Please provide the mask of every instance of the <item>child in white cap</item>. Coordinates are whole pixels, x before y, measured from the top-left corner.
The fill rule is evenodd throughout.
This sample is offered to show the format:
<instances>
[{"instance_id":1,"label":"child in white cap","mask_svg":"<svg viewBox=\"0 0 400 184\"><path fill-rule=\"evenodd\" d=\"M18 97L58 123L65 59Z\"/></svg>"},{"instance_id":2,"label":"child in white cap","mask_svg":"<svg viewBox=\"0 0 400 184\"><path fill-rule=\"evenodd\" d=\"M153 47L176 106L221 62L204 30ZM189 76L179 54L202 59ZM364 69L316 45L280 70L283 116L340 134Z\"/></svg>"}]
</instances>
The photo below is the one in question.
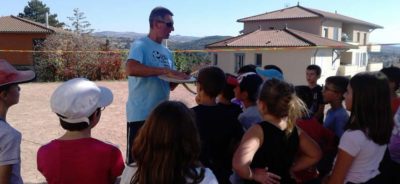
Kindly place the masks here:
<instances>
[{"instance_id":1,"label":"child in white cap","mask_svg":"<svg viewBox=\"0 0 400 184\"><path fill-rule=\"evenodd\" d=\"M81 184L93 183L100 184L113 183L117 177L121 175L124 168L124 163L120 150L116 147L91 137L91 129L96 126L100 119L102 109L113 102L113 94L108 88L102 87L98 87L95 83L83 78L76 78L68 81L59 86L52 95L50 101L52 111L58 115L62 128L66 130L65 134L58 138L43 146L38 150L37 159L38 170L44 175L49 184L56 183L68 183Z\"/></svg>"},{"instance_id":2,"label":"child in white cap","mask_svg":"<svg viewBox=\"0 0 400 184\"><path fill-rule=\"evenodd\" d=\"M22 184L23 182L20 173L20 166L21 162L20 155L21 133L17 130L12 127L7 121L6 117L8 109L19 102L20 88L18 84L25 82L32 81L35 77L35 73L32 71L18 71L4 59L0 59L0 183Z\"/></svg>"}]
</instances>

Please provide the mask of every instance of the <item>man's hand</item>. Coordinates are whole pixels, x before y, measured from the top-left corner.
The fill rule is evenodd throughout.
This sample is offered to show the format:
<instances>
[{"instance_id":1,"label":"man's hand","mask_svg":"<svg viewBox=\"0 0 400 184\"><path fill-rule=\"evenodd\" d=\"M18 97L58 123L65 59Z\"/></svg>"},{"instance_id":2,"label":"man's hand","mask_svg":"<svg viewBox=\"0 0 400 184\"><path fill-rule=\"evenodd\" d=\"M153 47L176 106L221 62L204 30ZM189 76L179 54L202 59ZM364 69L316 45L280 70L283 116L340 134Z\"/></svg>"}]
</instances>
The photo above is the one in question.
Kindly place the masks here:
<instances>
[{"instance_id":1,"label":"man's hand","mask_svg":"<svg viewBox=\"0 0 400 184\"><path fill-rule=\"evenodd\" d=\"M189 79L190 77L190 76L182 72L177 71L173 70L167 69L167 71L165 75L170 78L178 79L182 80Z\"/></svg>"}]
</instances>

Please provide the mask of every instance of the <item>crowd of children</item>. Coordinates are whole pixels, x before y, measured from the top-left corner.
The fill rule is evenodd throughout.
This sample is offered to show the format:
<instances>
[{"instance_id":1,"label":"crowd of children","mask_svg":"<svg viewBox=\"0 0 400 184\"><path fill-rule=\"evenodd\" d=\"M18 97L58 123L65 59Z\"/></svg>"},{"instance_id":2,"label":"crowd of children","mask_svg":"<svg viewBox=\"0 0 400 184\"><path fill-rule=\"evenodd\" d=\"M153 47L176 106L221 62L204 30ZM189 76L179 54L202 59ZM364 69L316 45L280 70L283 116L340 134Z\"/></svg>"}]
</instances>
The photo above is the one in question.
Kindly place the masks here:
<instances>
[{"instance_id":1,"label":"crowd of children","mask_svg":"<svg viewBox=\"0 0 400 184\"><path fill-rule=\"evenodd\" d=\"M99 123L102 110L113 102L113 94L108 88L102 87L84 78L75 78L61 84L53 93L50 100L51 109L58 116L60 125L66 131L62 136L40 147L37 154L37 163L38 169L49 183L209 183L326 183L330 184L345 183L400 183L398 173L400 169L400 99L395 92L399 89L400 69L395 67L386 68L379 72L374 73L370 72L360 73L350 78L337 76L327 77L323 86L318 86L317 81L321 75L321 69L316 65L307 66L306 72L307 86L295 86L285 81L282 70L276 66L269 66L263 69L248 64L240 69L237 76L232 74L225 74L220 68L211 66L203 68L199 71L196 82L197 95L195 99L198 105L190 109L179 101L164 101L152 110L131 146L131 156L135 162L125 165L120 150L114 146L91 137L91 130ZM8 124L6 116L9 108L18 103L20 89L18 84L31 81L35 76L32 71L18 71L5 60L0 60L0 183L23 183L20 173L20 152L21 134ZM324 108L327 103L330 108L324 113Z\"/></svg>"}]
</instances>

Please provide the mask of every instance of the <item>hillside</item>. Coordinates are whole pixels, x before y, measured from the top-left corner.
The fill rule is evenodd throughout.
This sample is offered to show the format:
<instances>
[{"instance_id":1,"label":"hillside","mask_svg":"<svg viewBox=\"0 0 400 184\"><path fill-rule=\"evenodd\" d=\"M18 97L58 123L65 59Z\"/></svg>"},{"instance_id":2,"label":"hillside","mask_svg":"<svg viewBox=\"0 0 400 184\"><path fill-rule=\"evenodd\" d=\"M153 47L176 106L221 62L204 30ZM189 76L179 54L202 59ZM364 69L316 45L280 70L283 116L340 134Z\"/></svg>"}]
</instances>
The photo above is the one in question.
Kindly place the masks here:
<instances>
[{"instance_id":1,"label":"hillside","mask_svg":"<svg viewBox=\"0 0 400 184\"><path fill-rule=\"evenodd\" d=\"M172 50L201 50L205 48L205 45L219 41L224 40L222 39L231 38L228 36L208 36L196 40L185 42L180 43L169 41L168 43L168 47Z\"/></svg>"},{"instance_id":2,"label":"hillside","mask_svg":"<svg viewBox=\"0 0 400 184\"><path fill-rule=\"evenodd\" d=\"M204 49L205 45L225 39L230 37L228 36L218 36L196 37L192 36L172 35L168 40L168 47L172 50L199 50ZM109 40L111 45L115 48L120 49L130 49L130 44L133 40L147 35L143 33L129 32L123 32L105 31L102 32L98 32L92 33L92 35L99 38L103 40Z\"/></svg>"}]
</instances>

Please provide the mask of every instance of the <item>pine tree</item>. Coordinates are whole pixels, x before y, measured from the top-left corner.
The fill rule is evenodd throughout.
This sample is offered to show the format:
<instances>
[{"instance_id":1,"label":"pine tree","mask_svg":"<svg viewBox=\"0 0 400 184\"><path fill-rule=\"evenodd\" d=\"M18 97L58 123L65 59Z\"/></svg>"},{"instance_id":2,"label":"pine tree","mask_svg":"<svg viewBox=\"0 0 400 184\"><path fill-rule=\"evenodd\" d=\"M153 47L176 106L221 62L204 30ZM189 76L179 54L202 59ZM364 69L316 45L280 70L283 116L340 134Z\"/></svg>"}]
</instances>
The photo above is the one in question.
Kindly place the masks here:
<instances>
[{"instance_id":1,"label":"pine tree","mask_svg":"<svg viewBox=\"0 0 400 184\"><path fill-rule=\"evenodd\" d=\"M30 1L29 1L27 6L25 6L24 11L23 13L19 13L18 17L24 18L37 22L41 23L45 23L46 21L46 13L49 13L48 17L49 25L56 27L62 27L66 24L57 20L57 14L50 14L50 8L45 5L47 4L45 4L39 0L32 0Z\"/></svg>"},{"instance_id":2,"label":"pine tree","mask_svg":"<svg viewBox=\"0 0 400 184\"><path fill-rule=\"evenodd\" d=\"M88 21L84 20L87 18L84 16L84 12L82 12L77 8L76 7L73 11L74 13L72 17L67 17L72 23L70 27L72 31L78 34L85 34L93 32L93 29L89 29L89 28L91 25Z\"/></svg>"}]
</instances>

